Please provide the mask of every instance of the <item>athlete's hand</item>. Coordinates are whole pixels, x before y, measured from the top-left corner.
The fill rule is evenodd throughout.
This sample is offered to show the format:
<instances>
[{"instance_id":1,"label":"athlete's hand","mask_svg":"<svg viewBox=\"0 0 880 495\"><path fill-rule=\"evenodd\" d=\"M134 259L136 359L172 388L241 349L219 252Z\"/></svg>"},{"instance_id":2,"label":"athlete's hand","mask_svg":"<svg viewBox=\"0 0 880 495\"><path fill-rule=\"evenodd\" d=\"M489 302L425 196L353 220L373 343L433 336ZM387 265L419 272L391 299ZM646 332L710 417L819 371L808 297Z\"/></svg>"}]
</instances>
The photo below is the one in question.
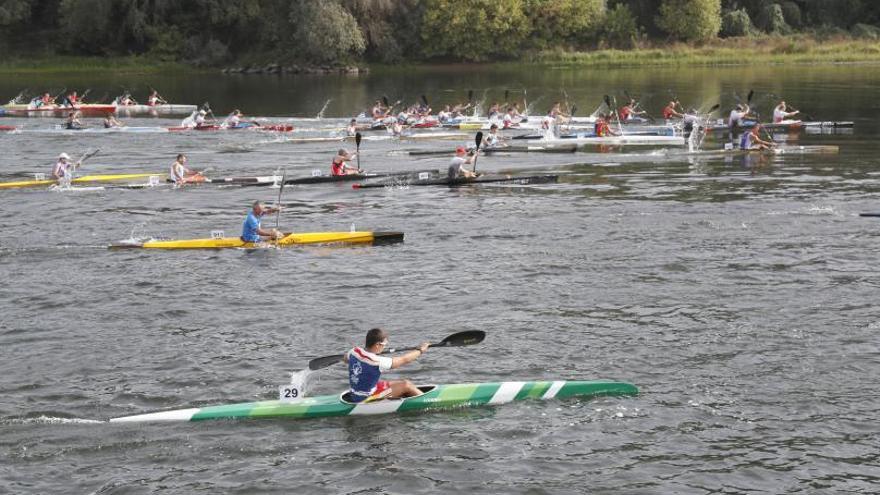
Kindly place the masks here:
<instances>
[{"instance_id":1,"label":"athlete's hand","mask_svg":"<svg viewBox=\"0 0 880 495\"><path fill-rule=\"evenodd\" d=\"M424 342L419 346L419 350L420 350L422 354L426 353L430 345L430 343L428 342Z\"/></svg>"}]
</instances>

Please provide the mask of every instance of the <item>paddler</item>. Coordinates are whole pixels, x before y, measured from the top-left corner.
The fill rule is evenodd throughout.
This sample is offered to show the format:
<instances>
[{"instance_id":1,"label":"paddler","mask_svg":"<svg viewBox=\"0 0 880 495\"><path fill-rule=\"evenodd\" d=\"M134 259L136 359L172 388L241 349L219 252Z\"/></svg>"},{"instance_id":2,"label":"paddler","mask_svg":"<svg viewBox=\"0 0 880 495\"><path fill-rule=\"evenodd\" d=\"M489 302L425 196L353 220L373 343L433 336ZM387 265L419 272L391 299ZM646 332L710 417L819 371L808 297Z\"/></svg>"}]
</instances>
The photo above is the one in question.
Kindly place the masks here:
<instances>
[{"instance_id":1,"label":"paddler","mask_svg":"<svg viewBox=\"0 0 880 495\"><path fill-rule=\"evenodd\" d=\"M170 180L177 186L181 186L189 183L202 182L204 179L200 172L196 172L186 167L187 157L183 154L178 154L176 159L171 166L169 176Z\"/></svg>"},{"instance_id":2,"label":"paddler","mask_svg":"<svg viewBox=\"0 0 880 495\"><path fill-rule=\"evenodd\" d=\"M677 111L676 108L678 104L678 100L671 100L667 106L663 108L662 113L663 118L668 121L674 118L682 118L683 114Z\"/></svg>"},{"instance_id":3,"label":"paddler","mask_svg":"<svg viewBox=\"0 0 880 495\"><path fill-rule=\"evenodd\" d=\"M352 175L361 173L358 169L347 165L345 162L349 162L358 155L356 154L349 154L346 149L339 149L336 156L333 159L331 163L331 176L337 176Z\"/></svg>"},{"instance_id":4,"label":"paddler","mask_svg":"<svg viewBox=\"0 0 880 495\"><path fill-rule=\"evenodd\" d=\"M79 102L79 98L77 93L78 92L74 90L67 94L63 102L64 105L72 107L77 105Z\"/></svg>"},{"instance_id":5,"label":"paddler","mask_svg":"<svg viewBox=\"0 0 880 495\"><path fill-rule=\"evenodd\" d=\"M692 107L687 111L685 113L682 118L684 136L686 140L690 138L691 133L693 132L694 128L698 126L699 122L699 115L696 109Z\"/></svg>"},{"instance_id":6,"label":"paddler","mask_svg":"<svg viewBox=\"0 0 880 495\"><path fill-rule=\"evenodd\" d=\"M50 94L51 93L45 92L42 96L38 101L39 105L35 105L38 107L43 106L48 106L54 104L54 100Z\"/></svg>"},{"instance_id":7,"label":"paddler","mask_svg":"<svg viewBox=\"0 0 880 495\"><path fill-rule=\"evenodd\" d=\"M103 122L104 128L111 128L122 127L125 125L110 113L105 118Z\"/></svg>"},{"instance_id":8,"label":"paddler","mask_svg":"<svg viewBox=\"0 0 880 495\"><path fill-rule=\"evenodd\" d=\"M731 131L733 131L738 127L742 127L746 118L755 118L750 113L750 108L748 104L744 104L740 103L730 113L728 121L728 125Z\"/></svg>"},{"instance_id":9,"label":"paddler","mask_svg":"<svg viewBox=\"0 0 880 495\"><path fill-rule=\"evenodd\" d=\"M342 358L348 364L350 388L349 400L356 403L384 399L420 396L423 392L408 380L381 380L381 372L399 368L416 360L426 353L430 345L427 341L421 344L418 348L400 356L393 357L381 356L382 352L386 349L389 342L387 332L379 328L374 328L367 332L364 347L354 347Z\"/></svg>"},{"instance_id":10,"label":"paddler","mask_svg":"<svg viewBox=\"0 0 880 495\"><path fill-rule=\"evenodd\" d=\"M596 121L594 125L594 132L596 137L600 137L617 136L618 134L613 131L609 125L612 115L610 112L609 114L605 115L600 114Z\"/></svg>"},{"instance_id":11,"label":"paddler","mask_svg":"<svg viewBox=\"0 0 880 495\"><path fill-rule=\"evenodd\" d=\"M79 119L79 112L77 111L75 112L69 112L66 120L64 125L64 129L75 130L83 129L84 127L82 123Z\"/></svg>"},{"instance_id":12,"label":"paddler","mask_svg":"<svg viewBox=\"0 0 880 495\"><path fill-rule=\"evenodd\" d=\"M167 104L167 101L160 96L156 90L152 90L152 91L147 100L147 104L150 106L154 106L162 104Z\"/></svg>"},{"instance_id":13,"label":"paddler","mask_svg":"<svg viewBox=\"0 0 880 495\"><path fill-rule=\"evenodd\" d=\"M477 174L464 168L464 165L468 164L472 164L476 151L471 155L469 155L467 150L463 145L456 148L455 156L451 160L448 169L448 179L452 181L463 178L472 178L477 177Z\"/></svg>"},{"instance_id":14,"label":"paddler","mask_svg":"<svg viewBox=\"0 0 880 495\"><path fill-rule=\"evenodd\" d=\"M387 110L382 104L381 100L376 100L374 105L371 111L371 117L375 120L383 119L386 115Z\"/></svg>"},{"instance_id":15,"label":"paddler","mask_svg":"<svg viewBox=\"0 0 880 495\"><path fill-rule=\"evenodd\" d=\"M79 166L79 163L71 163L71 157L66 153L61 153L52 171L51 175L53 179L57 180L59 185L63 185L70 180L72 172Z\"/></svg>"},{"instance_id":16,"label":"paddler","mask_svg":"<svg viewBox=\"0 0 880 495\"><path fill-rule=\"evenodd\" d=\"M496 148L505 146L505 144L501 142L501 138L498 132L498 124L492 124L488 133L485 138L484 145L485 148Z\"/></svg>"},{"instance_id":17,"label":"paddler","mask_svg":"<svg viewBox=\"0 0 880 495\"><path fill-rule=\"evenodd\" d=\"M270 208L264 207L260 201L255 201L243 224L241 239L244 242L257 243L267 239L280 239L285 235L276 229L270 229L266 230L261 228L261 219L263 215L279 212L281 207Z\"/></svg>"},{"instance_id":18,"label":"paddler","mask_svg":"<svg viewBox=\"0 0 880 495\"><path fill-rule=\"evenodd\" d=\"M207 113L204 109L200 109L194 120L194 124L197 129L206 125L206 117Z\"/></svg>"},{"instance_id":19,"label":"paddler","mask_svg":"<svg viewBox=\"0 0 880 495\"><path fill-rule=\"evenodd\" d=\"M509 106L502 120L504 129L508 129L518 127L521 121L521 117L516 110L514 106Z\"/></svg>"},{"instance_id":20,"label":"paddler","mask_svg":"<svg viewBox=\"0 0 880 495\"><path fill-rule=\"evenodd\" d=\"M789 113L785 101L781 101L774 109L773 116L773 123L780 123L786 120L790 117L794 116L800 113L797 109Z\"/></svg>"},{"instance_id":21,"label":"paddler","mask_svg":"<svg viewBox=\"0 0 880 495\"><path fill-rule=\"evenodd\" d=\"M740 149L745 150L765 150L773 147L776 145L769 141L765 141L760 138L760 131L764 128L759 122L747 132L744 132L740 138Z\"/></svg>"},{"instance_id":22,"label":"paddler","mask_svg":"<svg viewBox=\"0 0 880 495\"><path fill-rule=\"evenodd\" d=\"M243 114L239 109L235 109L227 118L222 125L228 128L232 128L247 127L247 126L242 126L242 120ZM261 127L261 123L254 121L248 121L244 122L250 126Z\"/></svg>"},{"instance_id":23,"label":"paddler","mask_svg":"<svg viewBox=\"0 0 880 495\"><path fill-rule=\"evenodd\" d=\"M357 120L353 118L354 119L351 119L345 131L347 136L352 137L356 135L358 131Z\"/></svg>"},{"instance_id":24,"label":"paddler","mask_svg":"<svg viewBox=\"0 0 880 495\"><path fill-rule=\"evenodd\" d=\"M637 106L637 103L635 99L630 99L629 103L619 109L618 114L621 121L625 123L630 119L639 116L647 114L645 111L640 111L636 110Z\"/></svg>"}]
</instances>

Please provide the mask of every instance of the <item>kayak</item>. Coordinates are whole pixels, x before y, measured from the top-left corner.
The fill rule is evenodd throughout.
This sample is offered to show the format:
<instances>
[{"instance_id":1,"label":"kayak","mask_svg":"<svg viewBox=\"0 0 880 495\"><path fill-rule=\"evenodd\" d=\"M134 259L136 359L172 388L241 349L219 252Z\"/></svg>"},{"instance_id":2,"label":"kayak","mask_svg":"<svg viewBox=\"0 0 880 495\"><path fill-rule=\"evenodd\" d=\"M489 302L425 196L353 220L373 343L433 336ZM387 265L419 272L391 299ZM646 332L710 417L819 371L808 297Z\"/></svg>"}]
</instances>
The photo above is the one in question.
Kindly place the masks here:
<instances>
[{"instance_id":1,"label":"kayak","mask_svg":"<svg viewBox=\"0 0 880 495\"><path fill-rule=\"evenodd\" d=\"M763 127L769 130L797 130L805 128L849 128L854 127L854 122L850 121L805 121L793 120L791 121L785 121L778 123L762 123ZM704 128L708 131L722 132L731 130L724 120L720 120L709 124ZM744 129L749 129L755 126L759 122L753 121L746 121L737 128Z\"/></svg>"},{"instance_id":2,"label":"kayak","mask_svg":"<svg viewBox=\"0 0 880 495\"><path fill-rule=\"evenodd\" d=\"M115 106L107 104L80 104L72 106L60 105L47 105L34 108L27 104L7 104L2 107L8 115L44 116L47 115L56 116L61 116L73 111L79 111L85 116L105 116L115 112Z\"/></svg>"},{"instance_id":3,"label":"kayak","mask_svg":"<svg viewBox=\"0 0 880 495\"><path fill-rule=\"evenodd\" d=\"M589 137L538 139L531 142L539 145L544 144L550 144L575 143L583 145L649 145L660 146L664 145L681 146L685 145L685 138L681 136L634 135L625 135L623 136Z\"/></svg>"},{"instance_id":4,"label":"kayak","mask_svg":"<svg viewBox=\"0 0 880 495\"><path fill-rule=\"evenodd\" d=\"M136 115L140 114L157 115L188 115L193 113L197 109L197 105L177 104L165 104L153 105L136 104L132 105L115 105L115 112L120 115Z\"/></svg>"},{"instance_id":5,"label":"kayak","mask_svg":"<svg viewBox=\"0 0 880 495\"><path fill-rule=\"evenodd\" d=\"M9 132L17 130L15 126L1 125L0 125L0 131L7 131Z\"/></svg>"},{"instance_id":6,"label":"kayak","mask_svg":"<svg viewBox=\"0 0 880 495\"><path fill-rule=\"evenodd\" d=\"M197 239L177 240L131 240L110 244L110 248L176 249L266 248L282 247L305 244L364 243L383 244L402 242L405 235L401 232L382 232L357 231L351 232L290 233L276 242L266 242L256 243L246 242L237 237L231 238L222 237Z\"/></svg>"},{"instance_id":7,"label":"kayak","mask_svg":"<svg viewBox=\"0 0 880 495\"><path fill-rule=\"evenodd\" d=\"M398 399L386 399L356 404L348 401L348 392L286 401L272 400L173 410L113 418L109 422L123 423L212 420L217 419L257 419L274 418L297 419L367 415L375 415L416 411L425 412L506 404L513 401L600 397L605 396L633 396L638 394L638 388L629 383L606 381L532 381L528 382L507 382L429 385L418 386L424 392L422 396Z\"/></svg>"},{"instance_id":8,"label":"kayak","mask_svg":"<svg viewBox=\"0 0 880 495\"><path fill-rule=\"evenodd\" d=\"M387 183L354 184L352 188L357 189L416 186L443 186L454 187L490 183L524 185L554 183L558 181L558 175L538 175L534 176L520 176L516 177L504 176L487 176L475 178L462 178L451 181L447 179L433 179L409 181L403 181Z\"/></svg>"},{"instance_id":9,"label":"kayak","mask_svg":"<svg viewBox=\"0 0 880 495\"><path fill-rule=\"evenodd\" d=\"M724 155L722 156L752 154L756 153L781 155L788 154L834 154L839 152L839 146L833 145L783 145L778 147L763 150L757 149L743 150L738 148L727 150L723 149L713 150L704 150L689 152L667 152L667 156L703 156Z\"/></svg>"},{"instance_id":10,"label":"kayak","mask_svg":"<svg viewBox=\"0 0 880 495\"><path fill-rule=\"evenodd\" d=\"M569 145L551 146L502 146L490 148L482 148L481 152L485 154L502 153L508 152L513 153L533 152L556 153L572 153L577 151L578 146L574 144ZM410 150L405 152L411 156L452 155L453 150Z\"/></svg>"},{"instance_id":11,"label":"kayak","mask_svg":"<svg viewBox=\"0 0 880 495\"><path fill-rule=\"evenodd\" d=\"M428 169L426 170L394 172L383 172L343 175L342 176L322 175L318 174L310 176L287 179L285 179L285 185L300 184L331 183L375 178L392 177L410 177L424 179L439 176L439 169Z\"/></svg>"},{"instance_id":12,"label":"kayak","mask_svg":"<svg viewBox=\"0 0 880 495\"><path fill-rule=\"evenodd\" d=\"M167 175L163 173L136 173L134 174L88 175L74 178L71 182L76 183L104 182L144 178L155 177L163 177ZM25 181L0 182L0 189L7 189L33 187L53 185L58 182L53 179L35 179L37 178Z\"/></svg>"},{"instance_id":13,"label":"kayak","mask_svg":"<svg viewBox=\"0 0 880 495\"><path fill-rule=\"evenodd\" d=\"M673 126L628 126L622 129L624 136L675 136L679 134ZM557 139L572 139L595 138L597 134L592 130L569 133L559 135ZM544 134L527 134L514 136L510 139L521 140L539 140L544 139ZM618 132L620 128L614 127L613 131Z\"/></svg>"},{"instance_id":14,"label":"kayak","mask_svg":"<svg viewBox=\"0 0 880 495\"><path fill-rule=\"evenodd\" d=\"M283 132L291 132L295 129L292 125L284 124L278 124L257 126L253 125L245 125L234 127L225 126L212 124L194 127L187 127L179 126L166 128L170 132L203 131L230 131L245 130L260 131Z\"/></svg>"}]
</instances>

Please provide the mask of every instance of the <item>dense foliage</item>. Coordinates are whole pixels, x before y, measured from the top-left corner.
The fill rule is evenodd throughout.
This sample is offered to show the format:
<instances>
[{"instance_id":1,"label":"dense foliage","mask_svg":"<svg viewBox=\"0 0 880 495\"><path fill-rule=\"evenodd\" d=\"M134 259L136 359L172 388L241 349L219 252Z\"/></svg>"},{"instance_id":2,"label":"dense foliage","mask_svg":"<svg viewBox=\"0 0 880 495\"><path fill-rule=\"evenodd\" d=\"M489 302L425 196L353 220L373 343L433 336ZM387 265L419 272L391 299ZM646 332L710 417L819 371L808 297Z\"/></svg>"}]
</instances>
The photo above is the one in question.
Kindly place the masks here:
<instances>
[{"instance_id":1,"label":"dense foliage","mask_svg":"<svg viewBox=\"0 0 880 495\"><path fill-rule=\"evenodd\" d=\"M720 36L785 35L802 31L821 37L845 34L867 39L879 38L880 1L867 0L244 0L0 0L0 55L3 59L63 55L109 56L142 55L155 60L180 61L201 65L271 62L332 65L362 62L441 61L513 59L533 50L589 50L605 47L661 46L672 40L700 44Z\"/></svg>"}]
</instances>

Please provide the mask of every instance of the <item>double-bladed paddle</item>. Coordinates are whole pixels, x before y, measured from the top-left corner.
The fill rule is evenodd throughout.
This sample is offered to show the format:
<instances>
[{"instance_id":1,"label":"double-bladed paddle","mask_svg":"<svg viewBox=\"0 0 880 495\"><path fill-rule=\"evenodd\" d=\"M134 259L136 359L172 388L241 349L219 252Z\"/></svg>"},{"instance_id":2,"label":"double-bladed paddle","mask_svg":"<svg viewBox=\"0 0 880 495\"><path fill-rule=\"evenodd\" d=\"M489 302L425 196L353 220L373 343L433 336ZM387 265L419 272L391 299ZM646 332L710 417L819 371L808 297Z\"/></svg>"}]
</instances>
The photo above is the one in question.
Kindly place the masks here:
<instances>
[{"instance_id":1,"label":"double-bladed paddle","mask_svg":"<svg viewBox=\"0 0 880 495\"><path fill-rule=\"evenodd\" d=\"M284 170L282 173L282 178L279 186L279 190L277 202L276 207L276 224L275 228L278 229L280 224L280 217L281 201L282 195L286 180L286 173Z\"/></svg>"},{"instance_id":2,"label":"double-bladed paddle","mask_svg":"<svg viewBox=\"0 0 880 495\"><path fill-rule=\"evenodd\" d=\"M474 157L472 172L476 173L477 158L479 155L480 146L482 145L483 135L482 131L478 131L475 137L475 141L476 147Z\"/></svg>"},{"instance_id":3,"label":"double-bladed paddle","mask_svg":"<svg viewBox=\"0 0 880 495\"><path fill-rule=\"evenodd\" d=\"M454 347L478 344L484 340L486 335L484 331L475 330L460 332L450 335L438 343L430 343L429 347ZM344 354L336 354L312 359L308 364L309 370L314 371L329 367L343 360ZM403 349L391 349L382 353L385 354L394 352L414 350L420 347L411 347Z\"/></svg>"},{"instance_id":4,"label":"double-bladed paddle","mask_svg":"<svg viewBox=\"0 0 880 495\"><path fill-rule=\"evenodd\" d=\"M356 149L357 167L359 172L361 172L360 159L359 148L361 143L362 137L361 133L357 132L355 136Z\"/></svg>"}]
</instances>

